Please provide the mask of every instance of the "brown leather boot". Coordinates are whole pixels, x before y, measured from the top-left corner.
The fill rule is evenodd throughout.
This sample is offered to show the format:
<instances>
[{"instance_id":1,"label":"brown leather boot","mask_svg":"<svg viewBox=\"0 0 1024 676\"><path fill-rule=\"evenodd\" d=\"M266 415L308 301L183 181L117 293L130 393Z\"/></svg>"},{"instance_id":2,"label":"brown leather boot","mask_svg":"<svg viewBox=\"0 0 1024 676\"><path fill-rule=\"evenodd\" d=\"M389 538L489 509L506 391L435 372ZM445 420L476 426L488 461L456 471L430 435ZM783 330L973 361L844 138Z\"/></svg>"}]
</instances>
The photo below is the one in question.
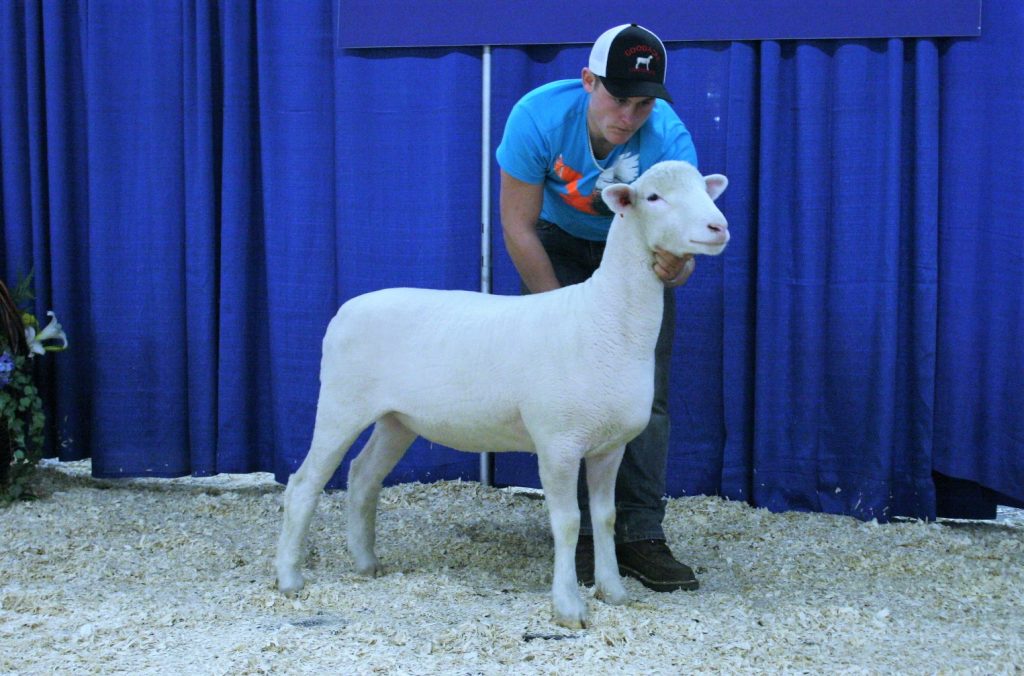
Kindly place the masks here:
<instances>
[{"instance_id":1,"label":"brown leather boot","mask_svg":"<svg viewBox=\"0 0 1024 676\"><path fill-rule=\"evenodd\" d=\"M691 568L677 561L664 540L642 540L633 542L617 544L616 551L620 574L634 578L650 589L661 592L669 592L677 590L696 590L700 586ZM579 570L579 552L577 548L577 570ZM591 572L594 565L591 558Z\"/></svg>"}]
</instances>

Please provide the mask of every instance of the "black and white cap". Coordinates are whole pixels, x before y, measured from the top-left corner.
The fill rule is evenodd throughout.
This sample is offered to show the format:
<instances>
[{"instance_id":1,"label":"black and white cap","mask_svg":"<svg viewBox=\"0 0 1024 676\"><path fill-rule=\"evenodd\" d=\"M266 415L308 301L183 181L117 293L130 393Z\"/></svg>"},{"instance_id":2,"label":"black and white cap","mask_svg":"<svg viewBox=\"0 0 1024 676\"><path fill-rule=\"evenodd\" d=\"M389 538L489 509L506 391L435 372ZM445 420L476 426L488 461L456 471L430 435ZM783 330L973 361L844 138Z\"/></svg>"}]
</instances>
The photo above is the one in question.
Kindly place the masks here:
<instances>
[{"instance_id":1,"label":"black and white cap","mask_svg":"<svg viewBox=\"0 0 1024 676\"><path fill-rule=\"evenodd\" d=\"M588 67L590 71L600 77L607 90L615 97L655 97L673 102L664 85L666 69L666 51L663 43L654 33L635 24L624 24L605 31L592 46Z\"/></svg>"}]
</instances>

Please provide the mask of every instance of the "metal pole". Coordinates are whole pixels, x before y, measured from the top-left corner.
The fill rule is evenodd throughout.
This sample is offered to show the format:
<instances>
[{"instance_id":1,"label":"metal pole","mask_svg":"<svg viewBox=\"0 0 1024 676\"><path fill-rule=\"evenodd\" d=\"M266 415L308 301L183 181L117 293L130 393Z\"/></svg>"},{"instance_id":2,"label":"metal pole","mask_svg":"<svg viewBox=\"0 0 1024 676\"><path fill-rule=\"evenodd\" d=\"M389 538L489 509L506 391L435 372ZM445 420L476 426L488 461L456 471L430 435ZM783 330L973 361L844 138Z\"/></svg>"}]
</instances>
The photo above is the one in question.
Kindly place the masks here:
<instances>
[{"instance_id":1,"label":"metal pole","mask_svg":"<svg viewBox=\"0 0 1024 676\"><path fill-rule=\"evenodd\" d=\"M481 254L481 291L485 293L491 293L491 252L490 248L491 226L491 192L490 185L491 181L490 138L491 116L491 46L484 46L482 60L482 121L481 184L481 213L482 231Z\"/></svg>"},{"instance_id":2,"label":"metal pole","mask_svg":"<svg viewBox=\"0 0 1024 676\"><path fill-rule=\"evenodd\" d=\"M491 46L484 45L482 56L482 130L481 153L481 221L482 225L481 244L481 293L491 293L491 252L490 248L491 232L491 186L490 136L491 118ZM480 481L482 485L493 486L493 460L491 452L480 453Z\"/></svg>"}]
</instances>

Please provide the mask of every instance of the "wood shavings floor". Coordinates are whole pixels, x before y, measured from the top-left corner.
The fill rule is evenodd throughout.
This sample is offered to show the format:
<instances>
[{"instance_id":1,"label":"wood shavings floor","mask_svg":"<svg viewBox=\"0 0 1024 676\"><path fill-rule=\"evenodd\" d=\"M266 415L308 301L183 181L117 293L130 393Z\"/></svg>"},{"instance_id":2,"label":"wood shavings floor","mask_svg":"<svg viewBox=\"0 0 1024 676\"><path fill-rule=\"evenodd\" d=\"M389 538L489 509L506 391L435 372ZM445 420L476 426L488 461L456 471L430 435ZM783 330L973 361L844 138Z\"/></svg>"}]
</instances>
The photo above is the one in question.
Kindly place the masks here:
<instances>
[{"instance_id":1,"label":"wood shavings floor","mask_svg":"<svg viewBox=\"0 0 1024 676\"><path fill-rule=\"evenodd\" d=\"M909 522L880 525L837 516L797 513L775 514L713 497L669 500L666 528L677 555L698 569L701 590L658 595L627 579L633 603L615 609L590 597L592 627L575 633L550 623L549 588L552 552L544 503L519 494L458 482L391 487L383 491L377 550L390 572L372 581L355 575L344 545L344 492L325 494L313 523L306 589L295 599L284 598L274 587L272 560L279 527L282 488L266 474L161 480L93 480L85 463L46 463L39 472L44 499L0 510L0 674L225 674L378 673L441 674L944 673L1022 673L1024 669L1024 519L1007 511L998 522L955 524Z\"/></svg>"}]
</instances>

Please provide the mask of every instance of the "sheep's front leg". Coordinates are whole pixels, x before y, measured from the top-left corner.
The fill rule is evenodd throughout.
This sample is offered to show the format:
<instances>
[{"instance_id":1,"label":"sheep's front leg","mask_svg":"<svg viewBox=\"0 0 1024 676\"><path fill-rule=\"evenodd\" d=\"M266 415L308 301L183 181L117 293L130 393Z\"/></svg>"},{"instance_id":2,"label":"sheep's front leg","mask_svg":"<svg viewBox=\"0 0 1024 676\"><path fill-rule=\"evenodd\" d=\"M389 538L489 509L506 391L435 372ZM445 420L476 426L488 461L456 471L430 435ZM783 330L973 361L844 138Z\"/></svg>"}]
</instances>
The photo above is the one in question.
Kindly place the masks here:
<instances>
[{"instance_id":1,"label":"sheep's front leg","mask_svg":"<svg viewBox=\"0 0 1024 676\"><path fill-rule=\"evenodd\" d=\"M590 511L594 532L596 596L608 603L617 605L627 603L629 598L618 571L614 540L615 507L614 498L616 479L624 448L620 447L610 452L599 456L588 456L585 461Z\"/></svg>"},{"instance_id":2,"label":"sheep's front leg","mask_svg":"<svg viewBox=\"0 0 1024 676\"><path fill-rule=\"evenodd\" d=\"M554 568L552 586L552 596L554 619L557 624L575 629L587 627L587 607L579 592L575 568L575 549L579 532L580 515L576 487L579 471L579 454L564 452L550 448L539 449L539 472L551 524L554 542Z\"/></svg>"}]
</instances>

